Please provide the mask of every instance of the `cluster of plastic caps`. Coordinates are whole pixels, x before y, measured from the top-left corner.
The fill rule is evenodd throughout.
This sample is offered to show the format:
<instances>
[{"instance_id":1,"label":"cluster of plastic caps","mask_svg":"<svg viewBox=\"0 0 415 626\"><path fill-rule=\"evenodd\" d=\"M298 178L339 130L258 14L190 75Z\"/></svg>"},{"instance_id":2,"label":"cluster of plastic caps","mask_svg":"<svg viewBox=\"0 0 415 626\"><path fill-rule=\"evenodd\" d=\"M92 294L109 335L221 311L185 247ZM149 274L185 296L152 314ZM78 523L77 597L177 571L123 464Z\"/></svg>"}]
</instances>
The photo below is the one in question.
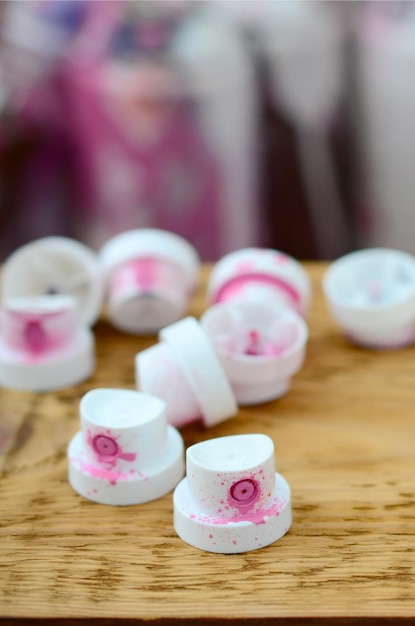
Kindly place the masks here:
<instances>
[{"instance_id":1,"label":"cluster of plastic caps","mask_svg":"<svg viewBox=\"0 0 415 626\"><path fill-rule=\"evenodd\" d=\"M41 239L16 250L3 266L0 353L0 382L4 387L44 392L79 383L94 371L94 339L91 329L105 302L110 322L122 331L137 334L159 333L159 343L135 355L137 390L95 388L84 395L80 404L81 428L71 441L68 450L70 484L81 495L96 502L113 505L140 504L174 491L174 526L179 536L195 547L216 552L242 552L271 544L286 533L291 523L291 492L284 478L275 472L273 440L262 434L247 434L208 440L187 448L185 465L183 440L178 428L200 419L207 428L236 415L238 404L254 404L271 400L287 393L291 378L303 364L307 337L306 314L311 297L309 279L298 261L274 250L247 249L229 254L214 266L208 285L209 307L200 320L185 316L198 279L200 260L192 244L167 231L146 229L125 232L108 241L97 254L77 241L57 237Z\"/></svg>"}]
</instances>

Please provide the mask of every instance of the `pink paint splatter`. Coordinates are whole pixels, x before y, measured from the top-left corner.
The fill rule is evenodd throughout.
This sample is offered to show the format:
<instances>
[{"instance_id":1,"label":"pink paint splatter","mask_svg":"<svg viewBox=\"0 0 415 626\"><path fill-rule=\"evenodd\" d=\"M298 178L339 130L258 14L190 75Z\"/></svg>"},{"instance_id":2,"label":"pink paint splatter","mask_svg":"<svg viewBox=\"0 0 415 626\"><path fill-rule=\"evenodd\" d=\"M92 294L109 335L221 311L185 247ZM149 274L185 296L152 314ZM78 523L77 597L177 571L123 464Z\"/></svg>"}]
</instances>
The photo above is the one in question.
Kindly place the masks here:
<instances>
[{"instance_id":1,"label":"pink paint splatter","mask_svg":"<svg viewBox=\"0 0 415 626\"><path fill-rule=\"evenodd\" d=\"M241 261L235 265L235 271L238 273L245 273L250 271L255 268L255 264L254 260L244 260L246 261Z\"/></svg>"},{"instance_id":2,"label":"pink paint splatter","mask_svg":"<svg viewBox=\"0 0 415 626\"><path fill-rule=\"evenodd\" d=\"M252 330L248 332L246 343L246 346L244 350L244 355L255 356L279 356L284 352L279 347L268 341L264 341L259 331L255 330Z\"/></svg>"},{"instance_id":3,"label":"pink paint splatter","mask_svg":"<svg viewBox=\"0 0 415 626\"><path fill-rule=\"evenodd\" d=\"M376 280L371 280L368 284L367 289L370 300L378 300L382 297L383 291L380 281Z\"/></svg>"},{"instance_id":4,"label":"pink paint splatter","mask_svg":"<svg viewBox=\"0 0 415 626\"><path fill-rule=\"evenodd\" d=\"M27 347L29 351L34 352L40 352L45 350L48 346L49 342L47 333L42 325L40 320L32 320L26 322L23 332L24 340Z\"/></svg>"},{"instance_id":5,"label":"pink paint splatter","mask_svg":"<svg viewBox=\"0 0 415 626\"><path fill-rule=\"evenodd\" d=\"M288 263L289 260L287 256L282 253L277 253L274 257L275 262L279 265L282 265Z\"/></svg>"},{"instance_id":6,"label":"pink paint splatter","mask_svg":"<svg viewBox=\"0 0 415 626\"><path fill-rule=\"evenodd\" d=\"M297 290L290 284L280 277L268 274L257 272L252 272L252 273L236 276L232 278L223 285L218 290L213 300L214 305L215 303L227 301L229 299L228 292L231 288L234 294L236 288L242 289L252 283L256 283L268 285L275 288L278 291L284 292L292 302L294 307L298 309L300 305L300 296Z\"/></svg>"},{"instance_id":7,"label":"pink paint splatter","mask_svg":"<svg viewBox=\"0 0 415 626\"><path fill-rule=\"evenodd\" d=\"M242 512L238 515L229 518L206 516L197 517L199 522L214 525L226 525L234 523L246 522L250 522L256 525L264 524L268 518L276 517L280 514L286 503L285 499L274 498L274 499L271 505L265 508L253 512L245 513Z\"/></svg>"},{"instance_id":8,"label":"pink paint splatter","mask_svg":"<svg viewBox=\"0 0 415 626\"><path fill-rule=\"evenodd\" d=\"M80 463L81 470L87 473L96 478L103 480L107 480L112 486L116 485L118 481L123 480L128 480L128 474L119 471L115 471L112 469L106 469L101 467L97 467L91 464L84 463Z\"/></svg>"},{"instance_id":9,"label":"pink paint splatter","mask_svg":"<svg viewBox=\"0 0 415 626\"><path fill-rule=\"evenodd\" d=\"M134 272L136 285L145 291L150 291L155 289L153 288L157 285L158 275L158 271L160 264L159 260L152 258L141 258L134 262Z\"/></svg>"},{"instance_id":10,"label":"pink paint splatter","mask_svg":"<svg viewBox=\"0 0 415 626\"><path fill-rule=\"evenodd\" d=\"M94 452L97 458L98 462L104 464L113 468L119 459L124 460L128 462L132 462L136 460L136 453L124 452L117 442L117 437L112 436L111 431L107 430L107 435L102 434L98 434L93 437L89 431L87 437L87 442Z\"/></svg>"},{"instance_id":11,"label":"pink paint splatter","mask_svg":"<svg viewBox=\"0 0 415 626\"><path fill-rule=\"evenodd\" d=\"M137 287L141 290L146 291L154 290L158 283L158 277L160 273L160 267L162 264L159 259L149 257L143 258L135 259L119 267L113 278L112 283L114 289L121 290L130 287Z\"/></svg>"},{"instance_id":12,"label":"pink paint splatter","mask_svg":"<svg viewBox=\"0 0 415 626\"><path fill-rule=\"evenodd\" d=\"M8 313L10 320L5 333L5 341L11 348L26 353L29 361L33 360L37 361L47 355L50 351L59 349L65 346L68 342L70 332L65 326L65 322L66 310L57 312L37 314L9 310ZM61 323L60 327L53 321L52 332L48 326L50 318L63 318L57 321Z\"/></svg>"}]
</instances>

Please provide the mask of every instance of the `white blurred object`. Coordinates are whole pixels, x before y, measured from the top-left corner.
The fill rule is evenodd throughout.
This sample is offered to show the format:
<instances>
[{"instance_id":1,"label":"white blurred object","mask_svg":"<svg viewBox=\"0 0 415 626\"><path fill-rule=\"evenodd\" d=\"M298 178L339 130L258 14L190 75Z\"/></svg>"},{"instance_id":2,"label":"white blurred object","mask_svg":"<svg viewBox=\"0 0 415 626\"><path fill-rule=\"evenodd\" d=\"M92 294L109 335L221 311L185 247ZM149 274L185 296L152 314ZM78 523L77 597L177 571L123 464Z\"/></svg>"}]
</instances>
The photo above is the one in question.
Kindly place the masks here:
<instances>
[{"instance_id":1,"label":"white blurred object","mask_svg":"<svg viewBox=\"0 0 415 626\"><path fill-rule=\"evenodd\" d=\"M272 87L275 103L293 124L297 131L299 157L308 201L310 206L312 223L320 255L328 257L337 256L349 247L349 227L346 221L329 142L330 126L341 102L343 83L343 28L338 12L326 2L301 0L294 1L265 1L258 33L263 43L263 48L270 66Z\"/></svg>"},{"instance_id":2,"label":"white blurred object","mask_svg":"<svg viewBox=\"0 0 415 626\"><path fill-rule=\"evenodd\" d=\"M202 129L219 163L222 175L223 192L221 249L226 253L250 245L258 244L260 237L260 223L258 207L258 100L256 90L253 61L242 36L231 19L225 19L214 3L193 12L182 29L174 47L173 56L181 65L188 94L196 104Z\"/></svg>"},{"instance_id":3,"label":"white blurred object","mask_svg":"<svg viewBox=\"0 0 415 626\"><path fill-rule=\"evenodd\" d=\"M71 25L53 15L48 12L48 7L53 5L47 2L42 3L36 0L30 2L16 1L5 3L1 28L2 53L2 70L5 83L8 89L8 94L15 108L19 108L24 105L33 87L49 77L62 53L71 35ZM61 3L56 3L63 13L66 7L83 8L83 1L71 4L66 0Z\"/></svg>"},{"instance_id":4,"label":"white blurred object","mask_svg":"<svg viewBox=\"0 0 415 626\"><path fill-rule=\"evenodd\" d=\"M354 252L338 259L330 265L323 278L323 289L332 314L352 342L365 347L377 349L393 349L400 348L413 344L415 337L414 319L415 313L415 257L398 250L383 248L371 248Z\"/></svg>"},{"instance_id":5,"label":"white blurred object","mask_svg":"<svg viewBox=\"0 0 415 626\"><path fill-rule=\"evenodd\" d=\"M75 298L68 296L49 295L35 296L6 299L0 310L0 383L2 387L23 391L42 392L55 390L79 384L91 376L95 367L94 337L91 331L77 320L77 304Z\"/></svg>"},{"instance_id":6,"label":"white blurred object","mask_svg":"<svg viewBox=\"0 0 415 626\"><path fill-rule=\"evenodd\" d=\"M358 88L360 111L358 135L363 159L362 166L365 186L362 210L367 211L360 229L360 242L362 246L385 246L415 253L415 246L413 234L415 226L414 202L415 190L414 164L415 160L415 126L414 122L415 100L415 9L414 2L369 2L358 22Z\"/></svg>"}]
</instances>

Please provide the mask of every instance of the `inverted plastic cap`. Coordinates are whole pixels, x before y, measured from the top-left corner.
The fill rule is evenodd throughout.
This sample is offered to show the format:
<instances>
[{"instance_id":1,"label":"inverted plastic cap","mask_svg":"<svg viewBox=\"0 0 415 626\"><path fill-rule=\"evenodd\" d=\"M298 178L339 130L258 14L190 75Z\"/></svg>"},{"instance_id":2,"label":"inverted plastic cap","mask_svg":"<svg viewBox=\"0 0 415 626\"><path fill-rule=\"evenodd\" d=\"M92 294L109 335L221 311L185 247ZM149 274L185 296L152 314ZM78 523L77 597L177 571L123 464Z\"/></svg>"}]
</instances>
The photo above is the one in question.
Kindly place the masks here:
<instances>
[{"instance_id":1,"label":"inverted plastic cap","mask_svg":"<svg viewBox=\"0 0 415 626\"><path fill-rule=\"evenodd\" d=\"M3 301L9 298L16 297L53 294L69 295L74 297L77 303L78 318L80 323L90 326L94 324L100 313L103 301L104 284L102 274L96 254L85 245L75 240L63 237L46 237L27 244L18 249L6 260L3 268L2 287L2 297Z\"/></svg>"},{"instance_id":2,"label":"inverted plastic cap","mask_svg":"<svg viewBox=\"0 0 415 626\"><path fill-rule=\"evenodd\" d=\"M323 278L323 289L332 314L352 341L364 346L378 348L393 348L412 343L414 339L415 301L415 257L402 251L384 248L372 248L351 253L342 257L330 265Z\"/></svg>"},{"instance_id":3,"label":"inverted plastic cap","mask_svg":"<svg viewBox=\"0 0 415 626\"><path fill-rule=\"evenodd\" d=\"M195 248L183 238L173 233L159 229L140 229L127 231L116 236L110 240L100 249L100 260L107 273L111 272L119 266L127 262L140 257L160 258L178 265L185 274L189 289L196 286L200 260Z\"/></svg>"},{"instance_id":4,"label":"inverted plastic cap","mask_svg":"<svg viewBox=\"0 0 415 626\"><path fill-rule=\"evenodd\" d=\"M278 304L254 302L230 302L212 306L202 315L201 324L220 359L239 404L255 404L272 400L282 396L288 391L292 377L303 365L308 332L306 324L302 317L294 311Z\"/></svg>"},{"instance_id":5,"label":"inverted plastic cap","mask_svg":"<svg viewBox=\"0 0 415 626\"><path fill-rule=\"evenodd\" d=\"M233 392L222 367L206 335L195 318L188 317L162 330L159 335L160 343L136 355L136 375L138 388L158 396L166 400L168 421L178 426L201 417L206 426L211 426L233 416L238 410ZM176 403L181 409L176 409Z\"/></svg>"}]
</instances>

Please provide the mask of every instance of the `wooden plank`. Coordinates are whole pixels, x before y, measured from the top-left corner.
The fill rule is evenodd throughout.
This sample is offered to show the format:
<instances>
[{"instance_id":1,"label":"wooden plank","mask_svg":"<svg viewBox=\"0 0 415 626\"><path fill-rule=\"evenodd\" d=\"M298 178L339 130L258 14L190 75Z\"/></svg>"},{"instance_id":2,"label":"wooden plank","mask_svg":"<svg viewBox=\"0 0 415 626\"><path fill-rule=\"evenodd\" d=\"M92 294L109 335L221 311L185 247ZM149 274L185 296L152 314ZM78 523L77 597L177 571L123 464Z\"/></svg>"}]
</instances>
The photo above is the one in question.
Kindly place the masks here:
<instances>
[{"instance_id":1,"label":"wooden plank","mask_svg":"<svg viewBox=\"0 0 415 626\"><path fill-rule=\"evenodd\" d=\"M22 394L5 390L1 392L0 427L0 615L5 618L72 618L116 621L125 619L162 620L167 624L204 617L208 623L259 619L301 625L305 618L324 618L325 623L377 623L390 617L405 623L415 616L415 551L414 532L415 510L414 465L415 348L380 353L352 347L342 336L326 309L319 284L325 264L305 264L313 281L314 297L309 322L310 335L305 365L295 378L289 393L278 401L240 410L236 417L207 431L196 423L181 430L187 446L207 438L239 433L262 432L274 438L277 468L290 483L293 494L294 521L291 531L277 543L259 551L238 555L214 555L191 548L177 537L172 526L172 495L140 506L118 508L95 504L78 497L67 483L66 445L79 426L78 406L81 396L90 388L108 386L134 388L134 353L154 343L156 339L124 336L102 319L96 327L98 369L92 379L81 385L52 394ZM190 311L197 316L205 308L206 267Z\"/></svg>"}]
</instances>

